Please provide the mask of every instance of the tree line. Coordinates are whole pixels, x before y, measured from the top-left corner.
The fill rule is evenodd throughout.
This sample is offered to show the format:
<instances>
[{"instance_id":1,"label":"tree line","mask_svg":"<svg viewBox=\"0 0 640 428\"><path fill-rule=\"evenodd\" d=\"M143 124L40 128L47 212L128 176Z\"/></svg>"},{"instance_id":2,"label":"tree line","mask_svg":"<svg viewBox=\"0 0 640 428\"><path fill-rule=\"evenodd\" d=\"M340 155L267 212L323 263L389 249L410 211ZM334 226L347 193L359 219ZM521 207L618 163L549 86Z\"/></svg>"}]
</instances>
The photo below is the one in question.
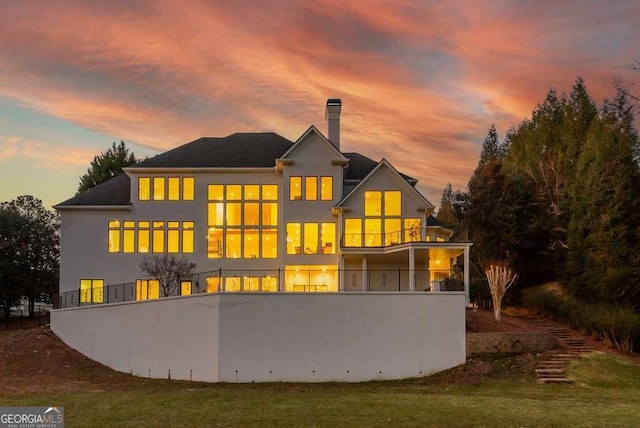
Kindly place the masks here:
<instances>
[{"instance_id":1,"label":"tree line","mask_svg":"<svg viewBox=\"0 0 640 428\"><path fill-rule=\"evenodd\" d=\"M628 92L619 87L613 98L597 103L591 98L582 79L578 78L569 94L559 94L552 88L528 118L507 132L503 140L499 140L495 126L491 126L484 141L479 161L465 191L453 191L450 185L445 188L437 218L473 242L472 258L482 265L495 260L506 261L518 274L522 285L527 286L553 280L562 282L581 301L620 304L640 310L640 141L634 123L636 111Z\"/></svg>"}]
</instances>

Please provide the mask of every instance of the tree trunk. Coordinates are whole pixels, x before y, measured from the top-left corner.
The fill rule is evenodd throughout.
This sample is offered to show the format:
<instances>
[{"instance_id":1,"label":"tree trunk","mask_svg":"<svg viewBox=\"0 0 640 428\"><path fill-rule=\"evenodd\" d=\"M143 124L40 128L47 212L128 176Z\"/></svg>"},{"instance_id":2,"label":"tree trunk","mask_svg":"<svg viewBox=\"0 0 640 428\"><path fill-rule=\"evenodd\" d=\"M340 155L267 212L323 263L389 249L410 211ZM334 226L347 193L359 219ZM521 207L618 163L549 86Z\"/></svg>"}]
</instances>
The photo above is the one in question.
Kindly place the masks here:
<instances>
[{"instance_id":1,"label":"tree trunk","mask_svg":"<svg viewBox=\"0 0 640 428\"><path fill-rule=\"evenodd\" d=\"M35 297L34 295L30 295L29 297L28 295L28 306L29 318L33 319L35 316Z\"/></svg>"},{"instance_id":2,"label":"tree trunk","mask_svg":"<svg viewBox=\"0 0 640 428\"><path fill-rule=\"evenodd\" d=\"M497 304L494 301L494 317L496 321L500 322L501 320L501 303L499 300Z\"/></svg>"}]
</instances>

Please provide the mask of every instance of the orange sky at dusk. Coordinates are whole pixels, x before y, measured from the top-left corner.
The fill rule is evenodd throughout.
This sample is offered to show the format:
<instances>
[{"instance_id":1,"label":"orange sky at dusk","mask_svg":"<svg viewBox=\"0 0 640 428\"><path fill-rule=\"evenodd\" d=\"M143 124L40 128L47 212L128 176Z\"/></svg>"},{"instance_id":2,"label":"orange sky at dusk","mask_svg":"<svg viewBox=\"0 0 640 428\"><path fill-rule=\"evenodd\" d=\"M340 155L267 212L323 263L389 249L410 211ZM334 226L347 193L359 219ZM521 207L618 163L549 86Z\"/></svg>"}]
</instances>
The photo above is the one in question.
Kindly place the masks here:
<instances>
[{"instance_id":1,"label":"orange sky at dusk","mask_svg":"<svg viewBox=\"0 0 640 428\"><path fill-rule=\"evenodd\" d=\"M342 150L360 152L377 160L384 156L402 171L419 179L418 188L437 206L445 183L464 188L478 160L480 146L490 125L496 123L500 136L528 116L550 87L567 92L578 74L584 78L590 93L598 102L612 94L615 77L631 83L640 77L627 67L640 53L640 1L451 1L198 1L188 0L142 1L52 1L45 4L38 1L0 1L0 201L31 193L50 206L74 195L79 178L94 155L122 139L139 155L151 155L204 136L224 136L234 132L273 131L295 141L312 123L325 133L324 108L326 98L342 98Z\"/></svg>"}]
</instances>

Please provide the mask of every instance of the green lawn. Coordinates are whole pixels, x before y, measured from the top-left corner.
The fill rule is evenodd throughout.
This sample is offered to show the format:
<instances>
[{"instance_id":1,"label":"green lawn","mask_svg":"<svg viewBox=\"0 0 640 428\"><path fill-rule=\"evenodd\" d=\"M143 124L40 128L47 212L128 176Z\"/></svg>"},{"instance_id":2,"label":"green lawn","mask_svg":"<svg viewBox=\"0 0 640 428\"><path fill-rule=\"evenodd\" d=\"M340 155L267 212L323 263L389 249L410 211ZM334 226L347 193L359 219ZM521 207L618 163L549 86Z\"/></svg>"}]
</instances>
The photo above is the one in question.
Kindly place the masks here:
<instances>
[{"instance_id":1,"label":"green lawn","mask_svg":"<svg viewBox=\"0 0 640 428\"><path fill-rule=\"evenodd\" d=\"M573 385L543 385L526 375L504 378L486 377L476 384L452 383L449 376L394 382L372 382L360 384L197 384L182 382L157 381L137 391L132 389L80 393L19 396L3 396L0 387L0 406L65 406L67 427L162 426L388 426L488 426L492 427L585 426L640 426L640 366L606 354L594 353L571 364L570 372L577 382Z\"/></svg>"}]
</instances>

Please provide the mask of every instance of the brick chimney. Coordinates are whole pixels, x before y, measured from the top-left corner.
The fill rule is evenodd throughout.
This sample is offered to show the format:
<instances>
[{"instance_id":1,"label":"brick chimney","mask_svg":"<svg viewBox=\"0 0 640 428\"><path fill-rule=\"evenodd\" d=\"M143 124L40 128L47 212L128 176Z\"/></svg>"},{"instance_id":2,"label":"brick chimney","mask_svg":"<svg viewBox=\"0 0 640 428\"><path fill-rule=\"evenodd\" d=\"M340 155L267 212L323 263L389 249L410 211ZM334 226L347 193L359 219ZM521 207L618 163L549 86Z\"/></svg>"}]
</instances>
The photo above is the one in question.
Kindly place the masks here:
<instances>
[{"instance_id":1,"label":"brick chimney","mask_svg":"<svg viewBox=\"0 0 640 428\"><path fill-rule=\"evenodd\" d=\"M328 138L331 143L340 151L340 123L341 103L341 99L327 99L325 117L327 121L328 131Z\"/></svg>"}]
</instances>

